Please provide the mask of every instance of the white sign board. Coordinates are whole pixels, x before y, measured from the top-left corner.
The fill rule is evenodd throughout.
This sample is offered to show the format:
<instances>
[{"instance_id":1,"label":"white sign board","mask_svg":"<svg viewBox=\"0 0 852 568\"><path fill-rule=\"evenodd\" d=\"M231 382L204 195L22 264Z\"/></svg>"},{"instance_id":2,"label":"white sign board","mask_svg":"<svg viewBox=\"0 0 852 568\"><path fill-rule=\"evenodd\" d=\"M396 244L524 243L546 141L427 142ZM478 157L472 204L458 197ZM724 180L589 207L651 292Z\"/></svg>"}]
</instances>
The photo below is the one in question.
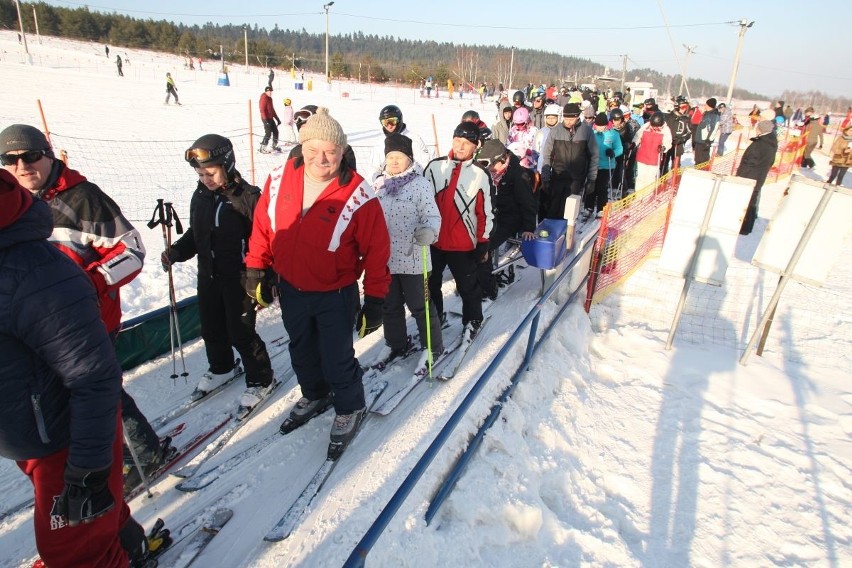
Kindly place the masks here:
<instances>
[{"instance_id":1,"label":"white sign board","mask_svg":"<svg viewBox=\"0 0 852 568\"><path fill-rule=\"evenodd\" d=\"M849 220L852 216L852 190L807 179L799 175L793 175L787 194L783 199L775 216L769 224L760 242L752 261L755 266L780 274L786 270L791 258L826 190L831 192L830 199L790 277L803 282L818 286L823 284L834 261L839 255L850 226Z\"/></svg>"},{"instance_id":2,"label":"white sign board","mask_svg":"<svg viewBox=\"0 0 852 568\"><path fill-rule=\"evenodd\" d=\"M692 277L697 281L715 285L723 283L729 260L733 256L745 212L756 181L732 176L725 176L688 168L684 173L673 206L670 220L658 267L660 272L686 278L701 232L701 228L718 178L719 187Z\"/></svg>"}]
</instances>

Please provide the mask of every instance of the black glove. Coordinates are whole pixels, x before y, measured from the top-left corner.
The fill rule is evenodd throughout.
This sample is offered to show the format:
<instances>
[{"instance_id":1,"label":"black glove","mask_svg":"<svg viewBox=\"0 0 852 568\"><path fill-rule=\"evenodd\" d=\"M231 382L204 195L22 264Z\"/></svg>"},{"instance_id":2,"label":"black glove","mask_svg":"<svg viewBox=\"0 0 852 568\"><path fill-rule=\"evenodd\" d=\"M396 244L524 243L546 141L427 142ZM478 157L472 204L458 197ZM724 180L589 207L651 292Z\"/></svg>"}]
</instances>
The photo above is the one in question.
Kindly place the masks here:
<instances>
[{"instance_id":1,"label":"black glove","mask_svg":"<svg viewBox=\"0 0 852 568\"><path fill-rule=\"evenodd\" d=\"M487 262L489 254L489 242L478 242L475 249L475 254L476 262L480 264Z\"/></svg>"},{"instance_id":2,"label":"black glove","mask_svg":"<svg viewBox=\"0 0 852 568\"><path fill-rule=\"evenodd\" d=\"M160 258L162 267L165 272L168 272L170 268L174 263L179 261L179 255L176 250L172 249L169 251L163 251Z\"/></svg>"},{"instance_id":3,"label":"black glove","mask_svg":"<svg viewBox=\"0 0 852 568\"><path fill-rule=\"evenodd\" d=\"M280 118L276 117L275 116L275 120L277 124L277 125L281 125L281 121Z\"/></svg>"},{"instance_id":4,"label":"black glove","mask_svg":"<svg viewBox=\"0 0 852 568\"><path fill-rule=\"evenodd\" d=\"M609 158L613 158L615 157L614 150L611 148L607 148L605 152L605 155Z\"/></svg>"},{"instance_id":5,"label":"black glove","mask_svg":"<svg viewBox=\"0 0 852 568\"><path fill-rule=\"evenodd\" d=\"M589 179L586 181L584 195L587 196L594 194L595 190L596 182L597 181L593 179Z\"/></svg>"},{"instance_id":6,"label":"black glove","mask_svg":"<svg viewBox=\"0 0 852 568\"><path fill-rule=\"evenodd\" d=\"M273 271L248 268L246 272L244 287L248 296L257 304L262 307L268 307L275 299L275 277Z\"/></svg>"},{"instance_id":7,"label":"black glove","mask_svg":"<svg viewBox=\"0 0 852 568\"><path fill-rule=\"evenodd\" d=\"M370 296L365 296L363 305L356 316L355 326L359 339L377 330L382 325L383 317L383 299Z\"/></svg>"},{"instance_id":8,"label":"black glove","mask_svg":"<svg viewBox=\"0 0 852 568\"><path fill-rule=\"evenodd\" d=\"M88 523L110 511L115 505L114 499L109 490L108 483L111 468L95 471L81 469L67 463L64 474L65 486L61 494L55 498L51 516L58 515L66 519L69 526L76 526L82 523Z\"/></svg>"}]
</instances>

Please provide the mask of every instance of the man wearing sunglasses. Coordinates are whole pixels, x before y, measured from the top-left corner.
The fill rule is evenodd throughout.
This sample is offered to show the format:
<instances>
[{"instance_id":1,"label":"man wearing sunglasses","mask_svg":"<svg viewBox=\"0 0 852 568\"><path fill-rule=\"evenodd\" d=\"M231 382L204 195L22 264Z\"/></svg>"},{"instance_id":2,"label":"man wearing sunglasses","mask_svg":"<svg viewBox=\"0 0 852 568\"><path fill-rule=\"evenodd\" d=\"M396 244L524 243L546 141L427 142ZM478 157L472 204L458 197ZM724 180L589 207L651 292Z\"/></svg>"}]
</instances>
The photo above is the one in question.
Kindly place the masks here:
<instances>
[{"instance_id":1,"label":"man wearing sunglasses","mask_svg":"<svg viewBox=\"0 0 852 568\"><path fill-rule=\"evenodd\" d=\"M473 122L461 122L454 130L451 150L447 156L437 158L429 163L424 174L435 190L435 197L441 216L441 227L438 237L431 250L433 271L429 277L429 293L438 313L444 317L442 288L443 272L448 266L453 276L463 305L463 342L472 340L478 332L482 321L482 291L477 274L479 264L487 262L489 257L489 237L492 226L491 181L483 167L475 163L474 156L480 144L480 129Z\"/></svg>"},{"instance_id":2,"label":"man wearing sunglasses","mask_svg":"<svg viewBox=\"0 0 852 568\"><path fill-rule=\"evenodd\" d=\"M0 162L7 172L13 175L20 185L49 206L54 229L47 239L84 270L96 292L101 318L113 343L119 332L121 319L120 288L134 279L142 269L145 252L141 237L138 232L123 215L117 204L98 187L54 157L53 151L45 135L32 125L14 124L0 132ZM159 466L170 451L168 438L161 447L159 438L138 408L133 398L121 389L121 410L125 433L132 444L144 469L150 471ZM134 532L138 525L126 524L120 529ZM128 548L130 554L137 552Z\"/></svg>"},{"instance_id":3,"label":"man wearing sunglasses","mask_svg":"<svg viewBox=\"0 0 852 568\"><path fill-rule=\"evenodd\" d=\"M375 181L377 177L381 175L385 166L385 139L393 134L400 134L412 140L413 157L421 172L434 156L430 149L426 146L421 136L414 132L404 123L401 109L395 105L387 105L379 112L379 121L382 128L382 137L376 145L371 149L371 181Z\"/></svg>"}]
</instances>

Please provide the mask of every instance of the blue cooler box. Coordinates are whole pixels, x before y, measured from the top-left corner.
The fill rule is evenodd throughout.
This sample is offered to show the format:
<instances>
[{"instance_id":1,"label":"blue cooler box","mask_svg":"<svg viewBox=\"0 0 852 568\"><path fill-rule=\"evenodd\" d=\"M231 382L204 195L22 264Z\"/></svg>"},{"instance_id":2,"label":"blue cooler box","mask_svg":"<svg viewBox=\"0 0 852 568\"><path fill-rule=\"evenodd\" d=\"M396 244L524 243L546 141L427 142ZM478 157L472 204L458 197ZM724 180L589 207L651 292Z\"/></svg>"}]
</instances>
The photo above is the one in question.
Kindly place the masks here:
<instances>
[{"instance_id":1,"label":"blue cooler box","mask_svg":"<svg viewBox=\"0 0 852 568\"><path fill-rule=\"evenodd\" d=\"M567 255L566 241L567 221L563 219L545 219L539 223L535 231L535 240L523 240L521 244L521 251L528 265L543 269L552 269L563 261Z\"/></svg>"}]
</instances>

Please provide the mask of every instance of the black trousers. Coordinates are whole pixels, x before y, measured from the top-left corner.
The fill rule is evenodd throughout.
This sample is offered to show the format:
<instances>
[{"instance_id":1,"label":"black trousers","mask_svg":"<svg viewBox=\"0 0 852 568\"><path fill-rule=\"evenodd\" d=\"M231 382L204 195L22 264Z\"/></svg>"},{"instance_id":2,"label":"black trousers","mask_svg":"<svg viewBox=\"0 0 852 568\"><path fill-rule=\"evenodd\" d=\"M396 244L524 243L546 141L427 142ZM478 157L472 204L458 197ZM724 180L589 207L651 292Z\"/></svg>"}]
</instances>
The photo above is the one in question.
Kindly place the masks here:
<instances>
[{"instance_id":1,"label":"black trousers","mask_svg":"<svg viewBox=\"0 0 852 568\"><path fill-rule=\"evenodd\" d=\"M402 349L406 347L407 341L407 330L405 318L405 307L407 306L416 322L419 334L421 348L427 348L426 301L423 276L419 274L392 274L390 287L383 306L383 329L386 343L393 349ZM431 336L431 345L433 353L443 351L441 324L438 313L430 297L429 308L430 319L428 329Z\"/></svg>"},{"instance_id":2,"label":"black trousers","mask_svg":"<svg viewBox=\"0 0 852 568\"><path fill-rule=\"evenodd\" d=\"M704 142L697 143L693 142L694 160L694 164L697 165L707 162L710 158L710 152L711 144Z\"/></svg>"},{"instance_id":3,"label":"black trousers","mask_svg":"<svg viewBox=\"0 0 852 568\"><path fill-rule=\"evenodd\" d=\"M589 194L584 197L584 207L587 209L596 209L601 212L609 200L609 191L611 184L614 185L612 176L613 170L600 168L595 183L595 188L594 192Z\"/></svg>"},{"instance_id":4,"label":"black trousers","mask_svg":"<svg viewBox=\"0 0 852 568\"><path fill-rule=\"evenodd\" d=\"M273 146L277 146L279 135L279 131L276 123L274 119L263 119L264 130L265 134L261 142L261 147L265 146L269 141L271 136Z\"/></svg>"},{"instance_id":5,"label":"black trousers","mask_svg":"<svg viewBox=\"0 0 852 568\"><path fill-rule=\"evenodd\" d=\"M199 276L198 291L201 336L204 341L210 372L217 374L227 373L233 369L235 363L233 349L236 348L242 360L242 364L246 372L246 386L266 386L271 383L273 376L270 359L264 343L255 330L256 313L254 305L244 290L241 278L228 278Z\"/></svg>"},{"instance_id":6,"label":"black trousers","mask_svg":"<svg viewBox=\"0 0 852 568\"><path fill-rule=\"evenodd\" d=\"M336 414L349 414L364 407L365 403L362 379L363 373L355 356L353 342L355 315L360 304L357 284L326 292L302 292L283 280L279 285L279 301L281 305L283 323L290 337L289 349L292 366L298 380L303 396L311 400L316 400L331 394Z\"/></svg>"},{"instance_id":7,"label":"black trousers","mask_svg":"<svg viewBox=\"0 0 852 568\"><path fill-rule=\"evenodd\" d=\"M456 287L463 304L463 324L473 321L479 321L483 320L482 309L482 291L477 274L478 268L474 251L444 251L433 246L431 250L432 266L433 270L429 277L429 288L430 298L434 304L438 315L443 313L443 306L442 283L444 270L449 267L456 283Z\"/></svg>"},{"instance_id":8,"label":"black trousers","mask_svg":"<svg viewBox=\"0 0 852 568\"><path fill-rule=\"evenodd\" d=\"M569 177L563 177L561 176L552 178L549 188L550 194L550 201L547 212L547 218L554 219L563 219L566 200L569 196L574 195L584 196L585 179L576 179Z\"/></svg>"}]
</instances>

